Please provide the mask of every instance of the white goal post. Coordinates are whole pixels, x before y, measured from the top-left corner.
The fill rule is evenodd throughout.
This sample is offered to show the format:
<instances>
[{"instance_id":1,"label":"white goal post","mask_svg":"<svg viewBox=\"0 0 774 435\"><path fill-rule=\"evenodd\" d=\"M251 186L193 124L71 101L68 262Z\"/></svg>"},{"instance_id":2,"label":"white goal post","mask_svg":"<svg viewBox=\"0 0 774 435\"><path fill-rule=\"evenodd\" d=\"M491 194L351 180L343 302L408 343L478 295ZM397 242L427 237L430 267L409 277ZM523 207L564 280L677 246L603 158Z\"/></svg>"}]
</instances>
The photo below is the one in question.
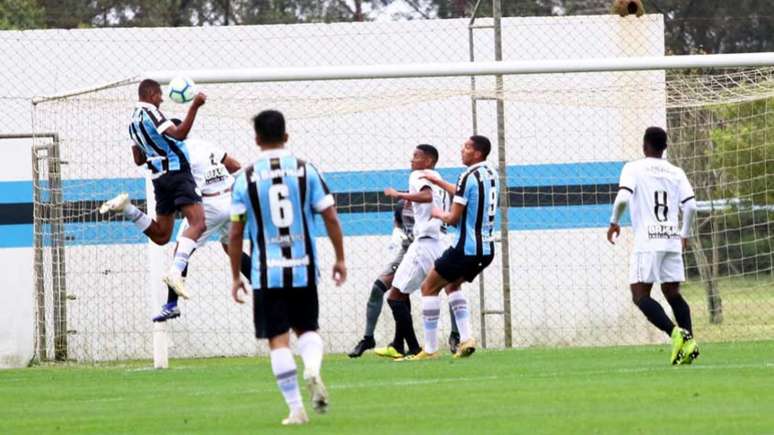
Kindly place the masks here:
<instances>
[{"instance_id":1,"label":"white goal post","mask_svg":"<svg viewBox=\"0 0 774 435\"><path fill-rule=\"evenodd\" d=\"M100 195L81 191L105 188L104 179L120 178L119 186L132 186L132 169L117 152L127 145L119 130L133 99L134 85L146 77L164 83L181 74L201 84L210 97L193 132L209 140L221 140L245 163L254 154L248 117L261 108L277 107L288 115L292 149L313 161L321 161L344 215L352 283L335 290L326 277L331 254L326 241L320 238L322 326L327 332L329 350L344 352L360 333L367 290L389 256L386 231L375 226L388 224L391 205L379 191L388 186L403 187L407 156L413 145L426 141L440 144L442 175L451 178L459 171L458 146L470 133L470 100L476 98L505 101L506 142L489 159L497 164L504 191L501 213L510 243L508 268L503 267L501 252L486 273L487 304L503 304L502 288L511 289L514 345L634 344L663 340L629 303L626 281L631 238L611 250L602 236L621 164L639 156L642 130L651 124L669 127L671 136L670 158L683 166L696 184L699 201L736 200L768 210L771 186L757 187L755 174L738 171L746 149L770 146L765 142L727 149L737 160L705 162L707 141L723 141L720 130L734 122L748 122L751 116L769 116L768 108L750 115L747 107L774 97L773 76L774 53L388 65L210 70L157 71L96 87L35 98L35 129L55 131L62 136L63 156L72 171L83 161L71 188L88 198L73 206L72 231L93 239L71 248L67 258L84 266L74 273L89 274L89 267L126 275L137 270L120 270L110 249L98 242L119 243L124 238L129 263L138 258L136 239L121 221L92 222L88 205ZM746 284L755 293L771 284L772 233L761 228L762 215L739 207L723 212L719 208L700 218L691 266L697 301L706 282L721 281ZM196 253L190 287L207 295L171 328L172 356L244 355L263 351L252 343L248 312L229 305L226 276L227 261L216 245ZM98 330L104 319L78 318L84 336L70 341L83 347L75 358L99 360L148 356L151 328L146 310L126 321L114 348L105 349L106 332ZM755 251L740 250L743 261L753 256L756 270L736 265L739 259L718 252L747 242L733 239L739 231L753 231ZM713 330L713 339L760 339L738 320L728 319L724 329ZM77 147L104 146L109 149L96 164L78 155ZM501 324L492 324L493 346L502 346ZM490 121L481 123L481 132L497 138L496 126ZM107 135L82 127L97 123L112 131ZM739 111L738 117L719 113L726 104ZM734 178L740 187L735 193L722 187ZM725 178L707 179L708 171L728 172ZM148 283L158 278L146 266L142 272ZM470 87L470 76L483 78L474 92ZM752 298L731 305L734 310L754 303ZM763 307L767 317L774 313L774 300ZM729 266L722 271L705 266L714 262ZM81 289L84 298L94 297L95 289ZM472 306L484 310L484 301L475 299ZM502 89L491 77L504 76ZM708 285L706 299L712 299L712 285ZM696 69L711 71L706 75L695 75ZM682 72L672 78L666 71ZM380 323L391 323L387 314Z\"/></svg>"}]
</instances>

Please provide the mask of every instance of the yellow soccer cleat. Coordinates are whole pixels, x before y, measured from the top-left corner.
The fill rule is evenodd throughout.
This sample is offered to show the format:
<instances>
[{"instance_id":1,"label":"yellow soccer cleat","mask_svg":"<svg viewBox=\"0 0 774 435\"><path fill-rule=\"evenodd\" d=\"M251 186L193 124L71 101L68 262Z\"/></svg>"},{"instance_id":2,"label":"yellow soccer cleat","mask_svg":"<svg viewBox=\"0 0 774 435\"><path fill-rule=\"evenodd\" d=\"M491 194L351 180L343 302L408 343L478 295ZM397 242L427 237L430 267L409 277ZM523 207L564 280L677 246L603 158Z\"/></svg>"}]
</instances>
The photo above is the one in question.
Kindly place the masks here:
<instances>
[{"instance_id":1,"label":"yellow soccer cleat","mask_svg":"<svg viewBox=\"0 0 774 435\"><path fill-rule=\"evenodd\" d=\"M396 350L393 346L389 345L390 346L379 348L375 348L374 351L375 354L381 357L396 359L404 357L404 354Z\"/></svg>"},{"instance_id":2,"label":"yellow soccer cleat","mask_svg":"<svg viewBox=\"0 0 774 435\"><path fill-rule=\"evenodd\" d=\"M476 341L473 337L459 344L458 352L454 354L453 358L457 359L461 358L465 358L471 356L475 352L476 348Z\"/></svg>"},{"instance_id":3,"label":"yellow soccer cleat","mask_svg":"<svg viewBox=\"0 0 774 435\"><path fill-rule=\"evenodd\" d=\"M302 425L308 423L309 419L303 406L302 408L298 408L291 411L288 417L282 420L282 425L286 426L291 425Z\"/></svg>"},{"instance_id":4,"label":"yellow soccer cleat","mask_svg":"<svg viewBox=\"0 0 774 435\"><path fill-rule=\"evenodd\" d=\"M691 334L686 332L685 340L682 348L681 349L682 358L678 362L679 365L688 365L692 364L695 359L697 359L700 353L699 348L697 343Z\"/></svg>"},{"instance_id":5,"label":"yellow soccer cleat","mask_svg":"<svg viewBox=\"0 0 774 435\"><path fill-rule=\"evenodd\" d=\"M440 356L438 351L431 353L426 352L422 349L420 352L414 355L408 355L402 358L395 359L395 361L414 361L431 360L438 359Z\"/></svg>"},{"instance_id":6,"label":"yellow soccer cleat","mask_svg":"<svg viewBox=\"0 0 774 435\"><path fill-rule=\"evenodd\" d=\"M672 350L670 358L670 363L673 365L678 365L681 360L683 359L684 355L682 350L686 340L687 331L685 331L681 328L675 326L672 331L671 336L672 346Z\"/></svg>"}]
</instances>

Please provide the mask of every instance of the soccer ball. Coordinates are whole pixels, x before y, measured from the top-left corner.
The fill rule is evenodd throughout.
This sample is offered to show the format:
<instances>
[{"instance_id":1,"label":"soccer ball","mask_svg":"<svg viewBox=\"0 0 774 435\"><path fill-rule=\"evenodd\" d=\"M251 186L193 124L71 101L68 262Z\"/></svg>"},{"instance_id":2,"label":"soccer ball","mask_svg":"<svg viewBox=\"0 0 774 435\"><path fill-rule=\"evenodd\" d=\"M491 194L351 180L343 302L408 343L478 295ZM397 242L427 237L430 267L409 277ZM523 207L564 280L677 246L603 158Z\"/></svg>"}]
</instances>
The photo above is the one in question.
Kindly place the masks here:
<instances>
[{"instance_id":1,"label":"soccer ball","mask_svg":"<svg viewBox=\"0 0 774 435\"><path fill-rule=\"evenodd\" d=\"M193 100L196 93L195 83L191 79L183 77L176 77L171 80L168 86L168 94L170 99L175 102L181 104L187 103Z\"/></svg>"}]
</instances>

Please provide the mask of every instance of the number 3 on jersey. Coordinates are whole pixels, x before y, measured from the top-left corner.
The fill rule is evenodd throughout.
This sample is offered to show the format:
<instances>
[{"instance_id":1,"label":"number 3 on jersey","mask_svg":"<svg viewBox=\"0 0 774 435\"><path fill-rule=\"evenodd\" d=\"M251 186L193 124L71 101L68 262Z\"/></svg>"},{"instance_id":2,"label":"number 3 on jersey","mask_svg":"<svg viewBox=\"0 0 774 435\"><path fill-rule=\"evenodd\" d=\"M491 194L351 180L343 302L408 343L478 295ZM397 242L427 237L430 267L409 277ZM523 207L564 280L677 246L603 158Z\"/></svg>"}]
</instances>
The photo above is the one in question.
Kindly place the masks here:
<instances>
[{"instance_id":1,"label":"number 3 on jersey","mask_svg":"<svg viewBox=\"0 0 774 435\"><path fill-rule=\"evenodd\" d=\"M290 227L293 222L293 205L289 199L289 190L287 185L283 184L273 184L268 190L269 202L272 221L275 226L279 228L283 228Z\"/></svg>"}]
</instances>

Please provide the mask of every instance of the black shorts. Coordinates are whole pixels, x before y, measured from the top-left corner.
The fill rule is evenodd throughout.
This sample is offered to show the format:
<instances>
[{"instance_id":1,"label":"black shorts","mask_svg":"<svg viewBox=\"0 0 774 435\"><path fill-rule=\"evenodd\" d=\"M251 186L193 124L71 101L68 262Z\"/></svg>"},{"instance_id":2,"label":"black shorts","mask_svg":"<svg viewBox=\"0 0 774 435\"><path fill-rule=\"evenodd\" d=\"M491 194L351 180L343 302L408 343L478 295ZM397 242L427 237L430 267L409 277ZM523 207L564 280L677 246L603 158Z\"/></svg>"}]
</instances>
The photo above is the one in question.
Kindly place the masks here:
<instances>
[{"instance_id":1,"label":"black shorts","mask_svg":"<svg viewBox=\"0 0 774 435\"><path fill-rule=\"evenodd\" d=\"M287 332L292 328L301 331L314 331L319 329L318 319L319 313L318 297L316 285L311 287L289 288L273 288L253 291L253 307L255 334L257 338L272 338Z\"/></svg>"},{"instance_id":2,"label":"black shorts","mask_svg":"<svg viewBox=\"0 0 774 435\"><path fill-rule=\"evenodd\" d=\"M197 189L196 184L190 170L181 170L167 173L158 178L153 180L154 192L156 203L156 211L157 215L170 215L184 206L202 202L201 197Z\"/></svg>"},{"instance_id":3,"label":"black shorts","mask_svg":"<svg viewBox=\"0 0 774 435\"><path fill-rule=\"evenodd\" d=\"M441 277L452 283L462 277L468 282L472 282L478 274L486 268L493 260L494 255L482 256L467 256L453 248L448 248L435 262L434 266L436 271Z\"/></svg>"}]
</instances>

